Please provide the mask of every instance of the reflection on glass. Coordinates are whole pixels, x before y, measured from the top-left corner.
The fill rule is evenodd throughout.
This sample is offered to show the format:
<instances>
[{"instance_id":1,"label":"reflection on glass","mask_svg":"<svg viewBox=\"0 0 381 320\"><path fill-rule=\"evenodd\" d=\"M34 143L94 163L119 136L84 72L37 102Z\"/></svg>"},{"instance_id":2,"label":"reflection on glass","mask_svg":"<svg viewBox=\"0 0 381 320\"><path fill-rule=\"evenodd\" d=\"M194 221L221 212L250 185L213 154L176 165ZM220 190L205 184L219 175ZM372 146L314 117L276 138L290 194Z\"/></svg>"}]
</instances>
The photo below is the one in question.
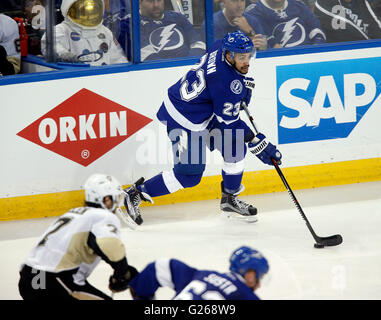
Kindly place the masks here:
<instances>
[{"instance_id":1,"label":"reflection on glass","mask_svg":"<svg viewBox=\"0 0 381 320\"><path fill-rule=\"evenodd\" d=\"M381 0L213 0L213 12L214 40L222 39L226 33L241 30L252 39L257 50L324 43L336 43L346 41L357 41L371 39L381 39ZM132 60L131 0L55 0L55 17L56 55L59 61L90 64L94 66L127 62ZM136 0L141 14L140 34L141 40L141 60L145 61L202 55L205 51L205 0ZM10 59L12 65L11 72L33 72L19 64L20 56L41 56L47 51L45 38L47 15L45 0L0 0L0 9L2 24L0 30L0 45L9 48L2 50L3 63L7 65ZM3 43L6 34L15 25L8 17L17 21L19 35L15 31L11 42L17 53L12 52L8 45ZM3 70L3 74L7 74L11 71Z\"/></svg>"}]
</instances>

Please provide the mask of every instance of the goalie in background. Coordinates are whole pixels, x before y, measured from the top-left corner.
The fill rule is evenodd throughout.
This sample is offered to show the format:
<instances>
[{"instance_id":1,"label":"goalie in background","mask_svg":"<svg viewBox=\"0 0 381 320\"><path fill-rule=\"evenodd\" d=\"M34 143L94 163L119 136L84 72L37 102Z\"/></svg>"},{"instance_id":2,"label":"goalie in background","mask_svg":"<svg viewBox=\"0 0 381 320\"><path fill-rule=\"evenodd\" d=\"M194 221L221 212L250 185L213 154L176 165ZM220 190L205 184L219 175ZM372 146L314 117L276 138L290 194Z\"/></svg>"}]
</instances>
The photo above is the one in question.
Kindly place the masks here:
<instances>
[{"instance_id":1,"label":"goalie in background","mask_svg":"<svg viewBox=\"0 0 381 320\"><path fill-rule=\"evenodd\" d=\"M109 279L109 289L113 292L119 292L127 289L129 281L138 273L136 269L128 264L124 245L120 238L120 222L117 215L123 214L120 208L123 204L124 194L121 185L114 177L101 174L94 174L89 177L84 186L87 206L72 209L57 219L39 239L22 266L20 271L19 290L20 294L24 300L108 300L113 299L94 287L86 280L94 269L102 259L112 267L114 272Z\"/></svg>"},{"instance_id":2,"label":"goalie in background","mask_svg":"<svg viewBox=\"0 0 381 320\"><path fill-rule=\"evenodd\" d=\"M159 287L169 287L175 291L174 300L261 300L254 292L261 286L262 279L269 272L269 265L267 259L258 251L252 248L246 246L242 246L233 251L229 260L230 264L229 268L230 272L222 273L210 270L199 270L190 266L176 259L159 259L147 265L141 273L132 279L130 283L130 289L132 297L136 300L155 300L155 293Z\"/></svg>"}]
</instances>

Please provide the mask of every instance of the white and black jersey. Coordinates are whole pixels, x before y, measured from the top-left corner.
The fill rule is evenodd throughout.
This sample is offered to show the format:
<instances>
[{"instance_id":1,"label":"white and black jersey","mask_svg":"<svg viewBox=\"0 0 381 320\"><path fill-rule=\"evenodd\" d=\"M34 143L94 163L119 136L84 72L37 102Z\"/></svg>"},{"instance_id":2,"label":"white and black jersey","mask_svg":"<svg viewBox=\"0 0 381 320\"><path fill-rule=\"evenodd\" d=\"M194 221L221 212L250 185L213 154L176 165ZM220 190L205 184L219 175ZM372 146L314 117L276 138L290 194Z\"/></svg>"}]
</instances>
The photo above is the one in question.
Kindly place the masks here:
<instances>
[{"instance_id":1,"label":"white and black jersey","mask_svg":"<svg viewBox=\"0 0 381 320\"><path fill-rule=\"evenodd\" d=\"M120 238L120 219L110 211L99 208L87 207L80 207L71 210L61 216L53 223L49 227L39 239L21 267L21 280L19 285L21 294L26 293L27 297L43 295L48 292L53 295L60 291L64 294L75 297L80 292L103 298L102 294L88 284L86 280L102 258L114 268L114 274L124 275L127 271L128 267L124 246ZM38 287L33 288L33 276L36 277L39 273L43 273L49 283L41 291Z\"/></svg>"},{"instance_id":2,"label":"white and black jersey","mask_svg":"<svg viewBox=\"0 0 381 320\"><path fill-rule=\"evenodd\" d=\"M99 208L82 207L72 209L57 219L45 232L40 238L36 245L30 253L25 262L29 266L36 269L52 272L59 272L85 266L89 270L82 277L87 276L101 259L95 252L92 244L89 238L94 237L101 250L114 255L109 249L104 247L109 243L113 243L116 249L123 259L124 253L124 247L119 237L120 231L120 222L117 216L107 210Z\"/></svg>"},{"instance_id":3,"label":"white and black jersey","mask_svg":"<svg viewBox=\"0 0 381 320\"><path fill-rule=\"evenodd\" d=\"M381 38L381 22L367 0L353 0L349 1L341 0L317 0L315 4L315 14L319 19L322 26L326 33L327 41L331 43L335 42L354 41L372 39L377 39Z\"/></svg>"}]
</instances>

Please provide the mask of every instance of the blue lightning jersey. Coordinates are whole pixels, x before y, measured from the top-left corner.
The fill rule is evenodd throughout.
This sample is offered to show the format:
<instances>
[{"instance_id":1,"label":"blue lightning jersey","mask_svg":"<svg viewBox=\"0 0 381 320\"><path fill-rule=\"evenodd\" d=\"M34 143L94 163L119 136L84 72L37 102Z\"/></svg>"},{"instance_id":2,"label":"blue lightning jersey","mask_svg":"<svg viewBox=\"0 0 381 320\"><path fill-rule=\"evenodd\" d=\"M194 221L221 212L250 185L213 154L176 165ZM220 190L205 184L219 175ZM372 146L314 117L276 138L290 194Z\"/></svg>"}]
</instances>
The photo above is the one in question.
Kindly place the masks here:
<instances>
[{"instance_id":1,"label":"blue lightning jersey","mask_svg":"<svg viewBox=\"0 0 381 320\"><path fill-rule=\"evenodd\" d=\"M302 45L317 44L326 42L326 38L319 21L309 8L301 1L297 0L286 0L283 10L276 10L271 8L262 0L246 8L246 12L256 17L262 24L264 31L268 38L268 43L271 48L276 44L280 44L284 47L292 47Z\"/></svg>"},{"instance_id":2,"label":"blue lightning jersey","mask_svg":"<svg viewBox=\"0 0 381 320\"><path fill-rule=\"evenodd\" d=\"M221 10L213 14L213 18L214 40L223 39L226 34L239 30L239 27L230 24ZM263 28L257 18L252 15L245 13L243 15L246 19L249 24L256 34L264 34ZM200 32L203 37L205 37L205 22L203 22L200 29Z\"/></svg>"},{"instance_id":3,"label":"blue lightning jersey","mask_svg":"<svg viewBox=\"0 0 381 320\"><path fill-rule=\"evenodd\" d=\"M208 51L200 60L198 64L194 65L180 80L170 87L162 105L157 114L159 120L166 123L169 128L180 128L192 131L201 131L207 128L211 121L215 120L224 126L234 129L236 125L241 125L239 115L241 101L247 94L247 89L244 84L245 75L238 72L224 57L222 51L222 40L217 40Z\"/></svg>"},{"instance_id":4,"label":"blue lightning jersey","mask_svg":"<svg viewBox=\"0 0 381 320\"><path fill-rule=\"evenodd\" d=\"M171 11L165 11L161 20L154 20L145 16L141 16L140 28L141 56L142 61L191 56L199 56L205 53L205 43L201 40L201 36L195 29L185 16L177 12ZM121 33L118 40L122 47L126 49L128 58L131 59L131 38L130 28L131 18L121 22Z\"/></svg>"},{"instance_id":5,"label":"blue lightning jersey","mask_svg":"<svg viewBox=\"0 0 381 320\"><path fill-rule=\"evenodd\" d=\"M132 288L136 295L135 299L153 299L156 291L160 287L167 287L171 288L175 291L174 300L259 300L259 297L246 285L244 280L239 274L231 272L223 273L207 270L197 270L176 259L159 259L154 262L150 263L144 270L131 280L129 286Z\"/></svg>"}]
</instances>

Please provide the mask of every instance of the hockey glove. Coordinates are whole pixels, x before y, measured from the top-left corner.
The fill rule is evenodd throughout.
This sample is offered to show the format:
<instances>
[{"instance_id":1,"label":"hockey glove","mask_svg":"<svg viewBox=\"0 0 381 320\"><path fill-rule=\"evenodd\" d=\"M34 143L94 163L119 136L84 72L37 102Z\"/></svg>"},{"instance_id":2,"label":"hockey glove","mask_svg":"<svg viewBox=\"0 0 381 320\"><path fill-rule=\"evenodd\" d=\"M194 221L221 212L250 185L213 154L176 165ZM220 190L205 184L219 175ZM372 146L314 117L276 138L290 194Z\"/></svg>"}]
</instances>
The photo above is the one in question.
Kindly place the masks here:
<instances>
[{"instance_id":1,"label":"hockey glove","mask_svg":"<svg viewBox=\"0 0 381 320\"><path fill-rule=\"evenodd\" d=\"M120 292L126 290L128 287L129 282L139 273L135 267L129 265L127 273L124 276L120 277L116 277L114 272L114 275L110 276L109 281L109 289L113 292Z\"/></svg>"},{"instance_id":2,"label":"hockey glove","mask_svg":"<svg viewBox=\"0 0 381 320\"><path fill-rule=\"evenodd\" d=\"M250 101L251 101L252 91L253 90L255 86L254 79L250 77L246 77L244 80L244 82L246 90L246 95L243 99L243 101L247 104L245 105L249 105Z\"/></svg>"},{"instance_id":3,"label":"hockey glove","mask_svg":"<svg viewBox=\"0 0 381 320\"><path fill-rule=\"evenodd\" d=\"M252 153L258 157L262 162L269 165L273 165L271 158L273 158L277 163L279 166L281 163L282 154L278 151L274 145L267 141L266 137L261 133L258 133L252 141L248 143L248 147L251 153Z\"/></svg>"},{"instance_id":4,"label":"hockey glove","mask_svg":"<svg viewBox=\"0 0 381 320\"><path fill-rule=\"evenodd\" d=\"M83 62L79 60L77 55L73 53L69 52L62 52L64 53L56 54L56 58L57 62L75 63L81 63Z\"/></svg>"}]
</instances>

